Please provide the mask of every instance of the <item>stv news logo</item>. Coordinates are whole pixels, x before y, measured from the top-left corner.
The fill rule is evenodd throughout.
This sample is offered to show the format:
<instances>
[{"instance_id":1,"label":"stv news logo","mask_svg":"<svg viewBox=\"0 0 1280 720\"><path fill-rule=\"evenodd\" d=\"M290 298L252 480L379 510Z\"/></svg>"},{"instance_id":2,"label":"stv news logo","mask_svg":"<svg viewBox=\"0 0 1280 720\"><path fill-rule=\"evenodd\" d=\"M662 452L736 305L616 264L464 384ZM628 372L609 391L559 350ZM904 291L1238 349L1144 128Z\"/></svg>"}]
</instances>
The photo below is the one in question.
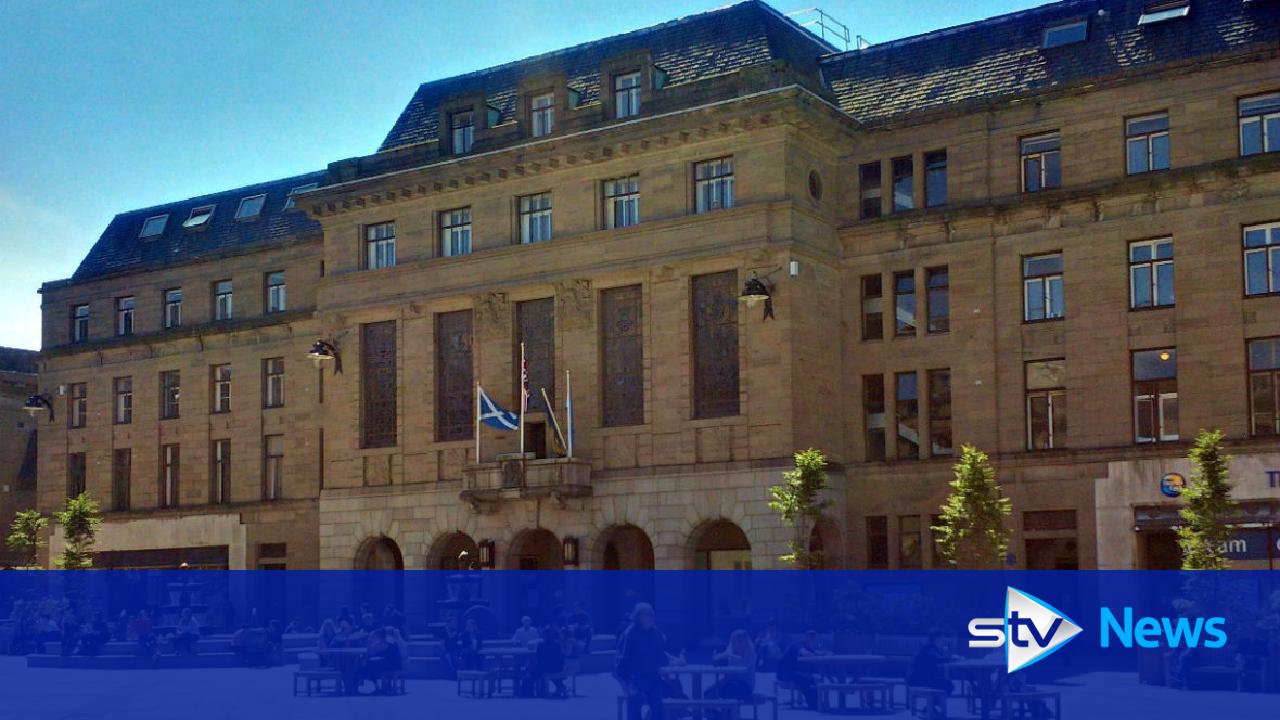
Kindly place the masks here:
<instances>
[{"instance_id":1,"label":"stv news logo","mask_svg":"<svg viewBox=\"0 0 1280 720\"><path fill-rule=\"evenodd\" d=\"M968 624L970 648L994 648L1005 647L1007 671L1011 673L1029 666L1058 650L1082 632L1082 628L1052 606L1038 598L1008 586L1004 618L974 618Z\"/></svg>"}]
</instances>

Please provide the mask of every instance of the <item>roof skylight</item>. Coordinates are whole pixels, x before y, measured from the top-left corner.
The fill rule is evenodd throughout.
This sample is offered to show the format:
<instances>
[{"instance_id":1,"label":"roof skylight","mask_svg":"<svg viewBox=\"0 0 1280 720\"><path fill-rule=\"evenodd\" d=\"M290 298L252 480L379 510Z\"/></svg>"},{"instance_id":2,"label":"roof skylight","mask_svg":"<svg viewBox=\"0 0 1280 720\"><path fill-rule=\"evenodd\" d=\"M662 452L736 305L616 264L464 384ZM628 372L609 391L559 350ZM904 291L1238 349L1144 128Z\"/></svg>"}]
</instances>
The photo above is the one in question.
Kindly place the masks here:
<instances>
[{"instance_id":1,"label":"roof skylight","mask_svg":"<svg viewBox=\"0 0 1280 720\"><path fill-rule=\"evenodd\" d=\"M292 188L289 192L289 194L284 205L284 209L290 209L296 206L295 205L293 194L315 189L318 187L318 183L312 182Z\"/></svg>"},{"instance_id":2,"label":"roof skylight","mask_svg":"<svg viewBox=\"0 0 1280 720\"><path fill-rule=\"evenodd\" d=\"M215 209L215 205L207 205L193 208L188 219L183 222L183 227L189 229L201 227L207 224L211 218Z\"/></svg>"},{"instance_id":3,"label":"roof skylight","mask_svg":"<svg viewBox=\"0 0 1280 720\"><path fill-rule=\"evenodd\" d=\"M1190 6L1190 0L1167 0L1169 1L1151 3L1144 7L1138 22L1138 26L1149 25L1185 17L1189 14Z\"/></svg>"},{"instance_id":4,"label":"roof skylight","mask_svg":"<svg viewBox=\"0 0 1280 720\"><path fill-rule=\"evenodd\" d=\"M146 218L139 235L140 238L146 238L161 235L166 227L168 215L165 214Z\"/></svg>"},{"instance_id":5,"label":"roof skylight","mask_svg":"<svg viewBox=\"0 0 1280 720\"><path fill-rule=\"evenodd\" d=\"M1059 47L1085 41L1087 37L1088 19L1079 19L1048 26L1043 31L1042 48L1047 49Z\"/></svg>"},{"instance_id":6,"label":"roof skylight","mask_svg":"<svg viewBox=\"0 0 1280 720\"><path fill-rule=\"evenodd\" d=\"M241 200L235 215L236 220L252 219L259 215L265 203L266 194L259 194L246 197Z\"/></svg>"}]
</instances>

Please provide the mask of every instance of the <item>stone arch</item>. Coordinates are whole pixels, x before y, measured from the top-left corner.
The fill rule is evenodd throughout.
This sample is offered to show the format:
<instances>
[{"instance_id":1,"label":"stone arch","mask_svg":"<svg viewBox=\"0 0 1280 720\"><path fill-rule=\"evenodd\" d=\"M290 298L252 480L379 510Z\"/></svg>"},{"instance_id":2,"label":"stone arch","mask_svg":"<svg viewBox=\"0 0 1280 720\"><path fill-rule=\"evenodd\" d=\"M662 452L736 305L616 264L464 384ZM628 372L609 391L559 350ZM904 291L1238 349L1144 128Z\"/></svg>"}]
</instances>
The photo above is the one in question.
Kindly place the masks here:
<instances>
[{"instance_id":1,"label":"stone arch","mask_svg":"<svg viewBox=\"0 0 1280 720\"><path fill-rule=\"evenodd\" d=\"M476 541L468 534L459 530L442 534L433 542L426 556L425 569L432 570L449 570L470 569L478 560L478 546Z\"/></svg>"},{"instance_id":2,"label":"stone arch","mask_svg":"<svg viewBox=\"0 0 1280 720\"><path fill-rule=\"evenodd\" d=\"M739 525L731 520L721 517L698 524L689 535L687 547L687 566L693 569L750 569L752 565L751 555L752 547L745 530Z\"/></svg>"},{"instance_id":3,"label":"stone arch","mask_svg":"<svg viewBox=\"0 0 1280 720\"><path fill-rule=\"evenodd\" d=\"M654 548L649 536L644 530L635 524L625 523L609 526L597 536L591 559L593 568L609 570L655 570L655 557Z\"/></svg>"},{"instance_id":4,"label":"stone arch","mask_svg":"<svg viewBox=\"0 0 1280 720\"><path fill-rule=\"evenodd\" d=\"M405 566L403 556L398 544L393 540L385 535L367 537L358 547L354 559L354 568L358 570L403 570Z\"/></svg>"},{"instance_id":5,"label":"stone arch","mask_svg":"<svg viewBox=\"0 0 1280 720\"><path fill-rule=\"evenodd\" d=\"M531 528L519 532L511 539L504 567L510 569L548 569L561 570L564 566L563 549L560 540L547 528Z\"/></svg>"}]
</instances>

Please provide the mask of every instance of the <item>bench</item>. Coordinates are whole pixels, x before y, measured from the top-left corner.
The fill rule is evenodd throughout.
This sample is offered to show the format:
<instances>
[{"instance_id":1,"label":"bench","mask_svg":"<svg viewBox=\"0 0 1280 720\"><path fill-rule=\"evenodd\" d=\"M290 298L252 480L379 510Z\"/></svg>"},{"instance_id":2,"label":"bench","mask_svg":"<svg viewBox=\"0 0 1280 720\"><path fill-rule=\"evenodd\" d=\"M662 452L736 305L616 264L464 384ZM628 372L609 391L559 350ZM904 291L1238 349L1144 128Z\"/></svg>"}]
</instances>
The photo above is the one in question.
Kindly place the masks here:
<instances>
[{"instance_id":1,"label":"bench","mask_svg":"<svg viewBox=\"0 0 1280 720\"><path fill-rule=\"evenodd\" d=\"M799 700L800 692L794 683L787 681L780 680L775 682L775 700L781 702L785 702L785 707L796 709L802 706ZM784 701L784 692L786 693Z\"/></svg>"},{"instance_id":2,"label":"bench","mask_svg":"<svg viewBox=\"0 0 1280 720\"><path fill-rule=\"evenodd\" d=\"M670 698L662 700L664 708L669 711L688 711L697 716L709 718L718 716L722 720L737 720L739 709L744 703L735 699L698 699Z\"/></svg>"},{"instance_id":3,"label":"bench","mask_svg":"<svg viewBox=\"0 0 1280 720\"><path fill-rule=\"evenodd\" d=\"M1061 693L1054 691L1020 691L1006 693L1000 697L1001 711L1002 717L1006 720L1014 718L1031 718L1042 717L1031 709L1033 705L1038 703L1046 705L1052 701L1054 707L1051 718L1058 720L1062 717L1061 710Z\"/></svg>"},{"instance_id":4,"label":"bench","mask_svg":"<svg viewBox=\"0 0 1280 720\"><path fill-rule=\"evenodd\" d=\"M778 720L778 697L775 695L770 695L759 693L754 693L748 702L752 709L752 716L753 720L759 720L759 707L772 705L771 720Z\"/></svg>"},{"instance_id":5,"label":"bench","mask_svg":"<svg viewBox=\"0 0 1280 720\"><path fill-rule=\"evenodd\" d=\"M325 682L331 682L333 686L333 692L337 693L341 690L342 678L341 674L335 670L319 669L307 669L296 671L293 676L293 696L299 696L299 680L305 680L305 694L309 697L316 693L324 693Z\"/></svg>"},{"instance_id":6,"label":"bench","mask_svg":"<svg viewBox=\"0 0 1280 720\"><path fill-rule=\"evenodd\" d=\"M865 676L858 679L862 682L879 683L886 684L889 688L888 693L888 707L893 710L897 705L897 687L903 688L903 707L906 707L906 695L907 683L904 677L895 677Z\"/></svg>"},{"instance_id":7,"label":"bench","mask_svg":"<svg viewBox=\"0 0 1280 720\"><path fill-rule=\"evenodd\" d=\"M401 695L406 693L405 673L402 671L392 671L381 676L377 682L378 690L386 694Z\"/></svg>"},{"instance_id":8,"label":"bench","mask_svg":"<svg viewBox=\"0 0 1280 720\"><path fill-rule=\"evenodd\" d=\"M820 683L815 686L819 703L819 712L843 711L848 709L848 697L855 694L859 700L859 707L864 710L883 712L889 712L889 698L890 686L884 683L859 681L850 683ZM834 706L831 701L833 697L837 700Z\"/></svg>"},{"instance_id":9,"label":"bench","mask_svg":"<svg viewBox=\"0 0 1280 720\"><path fill-rule=\"evenodd\" d=\"M907 710L909 714L931 720L947 717L947 693L941 689L928 687L917 687L907 686L906 691ZM918 701L923 700L923 706L917 713Z\"/></svg>"},{"instance_id":10,"label":"bench","mask_svg":"<svg viewBox=\"0 0 1280 720\"><path fill-rule=\"evenodd\" d=\"M485 698L492 697L496 675L493 671L485 670L460 670L456 672L457 696L462 697ZM464 692L464 683L469 683L469 689Z\"/></svg>"}]
</instances>

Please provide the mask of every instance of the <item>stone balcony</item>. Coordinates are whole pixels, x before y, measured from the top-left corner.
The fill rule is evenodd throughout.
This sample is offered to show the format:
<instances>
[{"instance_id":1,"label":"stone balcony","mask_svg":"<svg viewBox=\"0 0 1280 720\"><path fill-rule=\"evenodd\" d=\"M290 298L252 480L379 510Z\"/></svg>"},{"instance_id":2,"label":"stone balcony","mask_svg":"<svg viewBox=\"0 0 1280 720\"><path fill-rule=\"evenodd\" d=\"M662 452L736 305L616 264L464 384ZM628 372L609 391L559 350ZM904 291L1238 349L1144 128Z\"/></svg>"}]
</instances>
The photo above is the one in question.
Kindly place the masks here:
<instances>
[{"instance_id":1,"label":"stone balcony","mask_svg":"<svg viewBox=\"0 0 1280 720\"><path fill-rule=\"evenodd\" d=\"M588 497L593 493L590 461L576 458L535 459L517 454L500 456L498 461L467 466L463 472L463 489L459 496L477 512L495 512L504 502L532 498L550 498L565 506L570 500Z\"/></svg>"}]
</instances>

